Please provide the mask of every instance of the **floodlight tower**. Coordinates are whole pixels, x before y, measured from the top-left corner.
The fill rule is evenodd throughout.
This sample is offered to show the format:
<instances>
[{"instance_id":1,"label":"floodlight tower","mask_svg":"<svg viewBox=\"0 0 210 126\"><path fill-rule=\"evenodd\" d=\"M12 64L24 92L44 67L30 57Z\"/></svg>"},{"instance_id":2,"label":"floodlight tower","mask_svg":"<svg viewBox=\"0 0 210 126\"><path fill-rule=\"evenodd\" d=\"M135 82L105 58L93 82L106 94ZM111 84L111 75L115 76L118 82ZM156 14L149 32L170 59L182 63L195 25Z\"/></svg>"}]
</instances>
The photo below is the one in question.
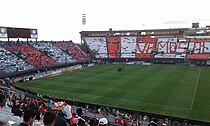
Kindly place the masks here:
<instances>
[{"instance_id":1,"label":"floodlight tower","mask_svg":"<svg viewBox=\"0 0 210 126\"><path fill-rule=\"evenodd\" d=\"M83 26L86 25L86 14L82 14L82 24Z\"/></svg>"},{"instance_id":2,"label":"floodlight tower","mask_svg":"<svg viewBox=\"0 0 210 126\"><path fill-rule=\"evenodd\" d=\"M87 22L86 18L86 14L84 12L82 15L82 31L84 31L86 24L86 20ZM82 34L81 36L81 46L82 44Z\"/></svg>"}]
</instances>

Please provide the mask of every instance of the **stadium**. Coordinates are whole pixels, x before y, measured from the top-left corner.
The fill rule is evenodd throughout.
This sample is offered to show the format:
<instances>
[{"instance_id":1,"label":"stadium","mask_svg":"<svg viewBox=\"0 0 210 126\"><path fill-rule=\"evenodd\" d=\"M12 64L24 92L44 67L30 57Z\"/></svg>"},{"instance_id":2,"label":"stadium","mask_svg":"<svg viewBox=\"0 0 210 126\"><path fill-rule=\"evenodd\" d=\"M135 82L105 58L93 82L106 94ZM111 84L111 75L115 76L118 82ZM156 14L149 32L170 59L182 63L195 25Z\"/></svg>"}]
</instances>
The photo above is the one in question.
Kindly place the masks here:
<instances>
[{"instance_id":1,"label":"stadium","mask_svg":"<svg viewBox=\"0 0 210 126\"><path fill-rule=\"evenodd\" d=\"M14 86L19 93L30 98L45 99L55 99L67 101L71 106L80 107L93 114L91 117L97 118L98 115L102 115L109 119L110 125L132 125L135 121L140 125L147 125L156 119L159 125L210 125L209 104L209 85L210 46L210 27L204 27L200 28L198 23L194 23L192 28L161 29L141 30L127 30L115 31L111 29L107 31L81 31L81 44L76 44L71 41L37 41L38 35L38 29L6 27L0 27L0 37L8 40L0 42L0 67L0 74L2 90L6 87ZM19 40L11 41L10 38L24 38L25 41Z\"/></svg>"}]
</instances>

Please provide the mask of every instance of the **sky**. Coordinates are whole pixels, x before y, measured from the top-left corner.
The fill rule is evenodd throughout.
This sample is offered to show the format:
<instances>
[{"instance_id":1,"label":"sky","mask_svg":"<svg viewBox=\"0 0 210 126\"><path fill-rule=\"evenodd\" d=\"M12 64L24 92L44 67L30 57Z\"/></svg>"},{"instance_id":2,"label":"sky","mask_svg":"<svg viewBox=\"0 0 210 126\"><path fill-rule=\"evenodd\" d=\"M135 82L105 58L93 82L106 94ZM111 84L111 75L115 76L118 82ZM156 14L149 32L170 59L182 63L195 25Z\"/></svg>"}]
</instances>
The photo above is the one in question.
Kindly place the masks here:
<instances>
[{"instance_id":1,"label":"sky","mask_svg":"<svg viewBox=\"0 0 210 126\"><path fill-rule=\"evenodd\" d=\"M139 30L146 29L169 28L176 28L191 27L191 22L200 22L200 26L210 25L209 3L208 0L140 0L0 0L1 9L0 20L0 26L12 27L33 28L38 29L38 40L55 40L53 41L71 40L76 43L81 43L79 31L93 31L100 30L104 31L110 28L114 30ZM82 14L86 14L86 25L82 25Z\"/></svg>"}]
</instances>

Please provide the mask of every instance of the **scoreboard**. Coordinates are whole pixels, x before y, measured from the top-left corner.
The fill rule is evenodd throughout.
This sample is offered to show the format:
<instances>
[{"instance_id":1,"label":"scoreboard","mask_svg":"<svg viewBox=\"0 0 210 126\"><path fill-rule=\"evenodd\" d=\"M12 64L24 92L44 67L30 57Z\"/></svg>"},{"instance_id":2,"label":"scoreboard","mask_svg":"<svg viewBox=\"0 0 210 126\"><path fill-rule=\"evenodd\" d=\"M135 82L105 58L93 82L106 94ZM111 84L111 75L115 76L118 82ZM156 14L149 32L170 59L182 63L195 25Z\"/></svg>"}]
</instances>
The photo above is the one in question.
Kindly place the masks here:
<instances>
[{"instance_id":1,"label":"scoreboard","mask_svg":"<svg viewBox=\"0 0 210 126\"><path fill-rule=\"evenodd\" d=\"M34 39L38 38L38 33L37 29L20 28L7 27L0 27L0 38L34 38Z\"/></svg>"},{"instance_id":2,"label":"scoreboard","mask_svg":"<svg viewBox=\"0 0 210 126\"><path fill-rule=\"evenodd\" d=\"M8 39L9 38L20 38L18 37L23 38L30 38L30 31L29 33L30 30L29 29L15 28L7 28Z\"/></svg>"}]
</instances>

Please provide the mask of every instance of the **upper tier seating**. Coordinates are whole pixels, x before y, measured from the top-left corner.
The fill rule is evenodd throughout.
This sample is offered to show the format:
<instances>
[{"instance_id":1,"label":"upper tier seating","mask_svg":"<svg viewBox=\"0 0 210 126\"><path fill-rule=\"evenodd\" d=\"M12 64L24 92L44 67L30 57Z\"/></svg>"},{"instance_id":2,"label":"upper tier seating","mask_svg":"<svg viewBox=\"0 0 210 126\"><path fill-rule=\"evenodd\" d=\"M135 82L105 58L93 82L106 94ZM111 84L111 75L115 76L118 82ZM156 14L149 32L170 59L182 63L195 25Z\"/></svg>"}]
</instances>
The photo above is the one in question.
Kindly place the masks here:
<instances>
[{"instance_id":1,"label":"upper tier seating","mask_svg":"<svg viewBox=\"0 0 210 126\"><path fill-rule=\"evenodd\" d=\"M109 58L120 58L121 43L121 38L119 37L107 37L108 50Z\"/></svg>"},{"instance_id":2,"label":"upper tier seating","mask_svg":"<svg viewBox=\"0 0 210 126\"><path fill-rule=\"evenodd\" d=\"M187 39L182 36L177 37L177 36L165 38L163 37L157 38L145 36L146 37L138 36L109 36L105 37L85 37L84 39L87 44L92 52L93 52L96 58L120 58L118 57L125 58L177 58L185 58L188 50L188 48L194 51L196 50L198 46L202 46L203 46L203 52L207 53L210 52L210 43L207 39L205 42L200 41L195 45L191 44L189 47L189 39ZM194 49L192 48L197 47ZM201 51L200 47L199 48Z\"/></svg>"},{"instance_id":3,"label":"upper tier seating","mask_svg":"<svg viewBox=\"0 0 210 126\"><path fill-rule=\"evenodd\" d=\"M69 52L71 56L75 59L79 61L88 60L89 60L89 56L88 58L87 55L74 43L70 41L65 41L61 42L56 42L53 44L60 48Z\"/></svg>"},{"instance_id":4,"label":"upper tier seating","mask_svg":"<svg viewBox=\"0 0 210 126\"><path fill-rule=\"evenodd\" d=\"M119 56L118 52L119 54L118 50L119 52L118 48L118 44L116 43L110 43L109 42L108 47L109 58L120 58L120 54Z\"/></svg>"},{"instance_id":5,"label":"upper tier seating","mask_svg":"<svg viewBox=\"0 0 210 126\"><path fill-rule=\"evenodd\" d=\"M156 50L156 38L143 38L137 37L136 50L137 48L136 53L136 57L139 58L153 58L153 50Z\"/></svg>"},{"instance_id":6,"label":"upper tier seating","mask_svg":"<svg viewBox=\"0 0 210 126\"><path fill-rule=\"evenodd\" d=\"M204 40L206 41L201 42L203 41L196 42L192 42L192 40L189 44L188 52L189 51L191 52L189 53L196 54L201 54L210 53L210 41L208 40L209 41Z\"/></svg>"},{"instance_id":7,"label":"upper tier seating","mask_svg":"<svg viewBox=\"0 0 210 126\"><path fill-rule=\"evenodd\" d=\"M157 52L158 52L155 56L155 58L185 58L186 56L188 44L185 42L178 42L178 38L174 37L175 38L158 38L157 41Z\"/></svg>"},{"instance_id":8,"label":"upper tier seating","mask_svg":"<svg viewBox=\"0 0 210 126\"><path fill-rule=\"evenodd\" d=\"M90 50L95 54L96 58L108 58L107 49L106 37L85 37L84 39Z\"/></svg>"},{"instance_id":9,"label":"upper tier seating","mask_svg":"<svg viewBox=\"0 0 210 126\"><path fill-rule=\"evenodd\" d=\"M136 48L136 37L121 37L121 56L122 58L126 58L130 57L131 58L135 58Z\"/></svg>"},{"instance_id":10,"label":"upper tier seating","mask_svg":"<svg viewBox=\"0 0 210 126\"><path fill-rule=\"evenodd\" d=\"M48 42L30 42L31 45L35 48L39 50L45 54L50 57L55 61L58 63L69 63L76 62L76 60L72 58L69 54L66 53L56 46L55 47L52 43Z\"/></svg>"},{"instance_id":11,"label":"upper tier seating","mask_svg":"<svg viewBox=\"0 0 210 126\"><path fill-rule=\"evenodd\" d=\"M28 63L32 65L37 68L43 67L45 66L49 66L57 64L57 63L39 51L31 46L26 44L18 44L20 45L15 45L7 46L7 49L12 52L15 53L23 59Z\"/></svg>"},{"instance_id":12,"label":"upper tier seating","mask_svg":"<svg viewBox=\"0 0 210 126\"><path fill-rule=\"evenodd\" d=\"M19 58L15 55L8 51L2 47L0 47L0 71L3 71L6 73L11 73L15 72L22 71L26 70L31 69L34 67L30 65L26 63L26 62ZM1 73L3 72L0 72Z\"/></svg>"},{"instance_id":13,"label":"upper tier seating","mask_svg":"<svg viewBox=\"0 0 210 126\"><path fill-rule=\"evenodd\" d=\"M190 39L189 45L188 47L188 51L187 58L192 59L210 59L210 40L202 39Z\"/></svg>"}]
</instances>

